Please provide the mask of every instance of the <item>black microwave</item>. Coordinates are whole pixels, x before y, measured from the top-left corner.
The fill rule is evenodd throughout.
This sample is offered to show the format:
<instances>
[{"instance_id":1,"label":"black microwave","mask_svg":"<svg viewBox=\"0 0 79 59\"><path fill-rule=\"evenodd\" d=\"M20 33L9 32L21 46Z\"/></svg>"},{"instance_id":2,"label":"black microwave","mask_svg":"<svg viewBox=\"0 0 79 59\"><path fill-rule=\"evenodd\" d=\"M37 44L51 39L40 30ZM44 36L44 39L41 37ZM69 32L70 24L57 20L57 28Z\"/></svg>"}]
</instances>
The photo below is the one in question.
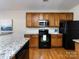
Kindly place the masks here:
<instances>
[{"instance_id":1,"label":"black microwave","mask_svg":"<svg viewBox=\"0 0 79 59\"><path fill-rule=\"evenodd\" d=\"M39 20L39 26L42 27L48 27L49 25L49 24L48 20Z\"/></svg>"}]
</instances>

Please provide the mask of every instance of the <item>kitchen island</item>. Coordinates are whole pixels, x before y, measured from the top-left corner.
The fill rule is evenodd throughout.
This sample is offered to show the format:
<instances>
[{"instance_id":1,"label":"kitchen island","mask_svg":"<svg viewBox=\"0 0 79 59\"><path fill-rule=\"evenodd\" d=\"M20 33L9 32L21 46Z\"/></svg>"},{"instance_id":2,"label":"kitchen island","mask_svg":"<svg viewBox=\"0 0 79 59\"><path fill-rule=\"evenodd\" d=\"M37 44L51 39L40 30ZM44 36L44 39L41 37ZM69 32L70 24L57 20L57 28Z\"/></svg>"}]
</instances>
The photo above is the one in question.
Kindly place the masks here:
<instances>
[{"instance_id":1,"label":"kitchen island","mask_svg":"<svg viewBox=\"0 0 79 59\"><path fill-rule=\"evenodd\" d=\"M28 42L29 38L26 38L20 41L15 41L10 44L9 44L4 47L0 47L0 59L12 59L14 55L15 56L16 54L16 58L18 58L17 55L18 52L22 49L24 45Z\"/></svg>"}]
</instances>

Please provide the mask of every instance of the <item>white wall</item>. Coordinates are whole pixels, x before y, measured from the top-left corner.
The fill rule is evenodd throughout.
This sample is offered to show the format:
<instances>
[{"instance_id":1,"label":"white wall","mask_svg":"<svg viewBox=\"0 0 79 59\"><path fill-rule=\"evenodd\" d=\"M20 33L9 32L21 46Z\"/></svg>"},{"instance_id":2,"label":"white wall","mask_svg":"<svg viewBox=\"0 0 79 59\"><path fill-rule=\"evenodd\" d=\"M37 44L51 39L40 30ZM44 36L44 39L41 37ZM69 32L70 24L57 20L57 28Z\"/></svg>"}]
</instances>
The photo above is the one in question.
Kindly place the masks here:
<instances>
[{"instance_id":1,"label":"white wall","mask_svg":"<svg viewBox=\"0 0 79 59\"><path fill-rule=\"evenodd\" d=\"M74 20L79 20L79 5L78 5L73 8L68 11L70 11L74 13Z\"/></svg>"},{"instance_id":2,"label":"white wall","mask_svg":"<svg viewBox=\"0 0 79 59\"><path fill-rule=\"evenodd\" d=\"M17 39L15 40L19 39L23 39L24 35L25 31L24 33L25 25L25 12L23 11L1 11L0 14L0 19L4 19L2 20L6 19L6 20L10 19L8 20L13 19L13 39Z\"/></svg>"},{"instance_id":3,"label":"white wall","mask_svg":"<svg viewBox=\"0 0 79 59\"><path fill-rule=\"evenodd\" d=\"M2 47L4 46L5 48L5 46L10 44L14 41L18 42L24 39L24 35L25 31L24 33L25 29L25 12L23 11L0 11L0 20L3 20L1 19L5 20L4 19L9 20L13 19L13 34L3 35L2 37L0 34L0 50L1 48Z\"/></svg>"}]
</instances>

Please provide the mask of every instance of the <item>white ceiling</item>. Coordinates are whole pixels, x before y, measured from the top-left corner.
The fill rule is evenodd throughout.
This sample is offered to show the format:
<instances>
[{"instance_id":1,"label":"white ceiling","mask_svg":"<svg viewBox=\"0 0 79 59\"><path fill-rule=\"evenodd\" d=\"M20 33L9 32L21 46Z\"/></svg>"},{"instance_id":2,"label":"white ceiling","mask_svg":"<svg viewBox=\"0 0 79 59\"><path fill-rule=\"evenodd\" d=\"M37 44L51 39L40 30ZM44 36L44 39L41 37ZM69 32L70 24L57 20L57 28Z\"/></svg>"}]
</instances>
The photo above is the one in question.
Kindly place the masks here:
<instances>
[{"instance_id":1,"label":"white ceiling","mask_svg":"<svg viewBox=\"0 0 79 59\"><path fill-rule=\"evenodd\" d=\"M43 2L43 0L0 0L0 10L28 10L26 9L31 10L68 10L79 4L79 0L48 0L48 2Z\"/></svg>"}]
</instances>

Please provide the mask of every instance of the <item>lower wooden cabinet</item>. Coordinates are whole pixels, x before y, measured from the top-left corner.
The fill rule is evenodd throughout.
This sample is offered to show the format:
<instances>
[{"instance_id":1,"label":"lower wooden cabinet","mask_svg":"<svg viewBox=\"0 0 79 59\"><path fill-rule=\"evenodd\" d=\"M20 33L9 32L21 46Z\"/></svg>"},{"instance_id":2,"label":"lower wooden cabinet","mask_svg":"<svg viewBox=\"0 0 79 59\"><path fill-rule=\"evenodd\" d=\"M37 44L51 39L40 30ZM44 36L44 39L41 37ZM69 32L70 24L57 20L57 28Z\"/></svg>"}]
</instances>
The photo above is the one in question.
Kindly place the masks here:
<instances>
[{"instance_id":1,"label":"lower wooden cabinet","mask_svg":"<svg viewBox=\"0 0 79 59\"><path fill-rule=\"evenodd\" d=\"M60 35L51 35L51 47L62 47L62 36Z\"/></svg>"},{"instance_id":2,"label":"lower wooden cabinet","mask_svg":"<svg viewBox=\"0 0 79 59\"><path fill-rule=\"evenodd\" d=\"M75 42L75 50L78 54L79 56L79 43Z\"/></svg>"},{"instance_id":3,"label":"lower wooden cabinet","mask_svg":"<svg viewBox=\"0 0 79 59\"><path fill-rule=\"evenodd\" d=\"M38 47L39 43L38 39L39 41L38 35L31 35L30 39L31 38L29 41L29 47Z\"/></svg>"}]
</instances>

